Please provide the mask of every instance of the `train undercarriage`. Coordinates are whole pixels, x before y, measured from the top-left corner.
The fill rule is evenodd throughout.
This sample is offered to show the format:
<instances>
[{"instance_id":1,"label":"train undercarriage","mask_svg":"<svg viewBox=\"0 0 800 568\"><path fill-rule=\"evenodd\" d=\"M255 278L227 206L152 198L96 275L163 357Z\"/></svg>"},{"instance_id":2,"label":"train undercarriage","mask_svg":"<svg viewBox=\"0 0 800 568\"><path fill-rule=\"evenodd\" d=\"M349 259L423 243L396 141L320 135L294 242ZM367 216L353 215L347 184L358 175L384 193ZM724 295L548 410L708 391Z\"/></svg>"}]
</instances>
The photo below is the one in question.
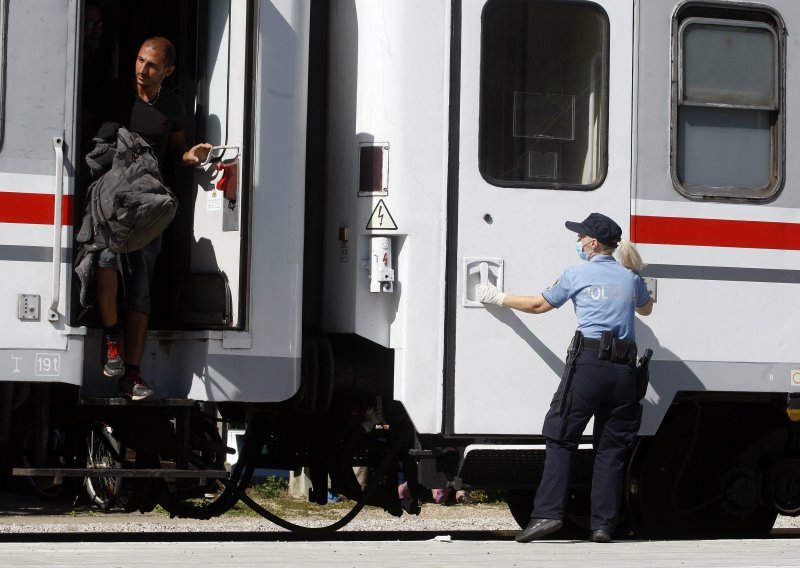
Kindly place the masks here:
<instances>
[{"instance_id":1,"label":"train undercarriage","mask_svg":"<svg viewBox=\"0 0 800 568\"><path fill-rule=\"evenodd\" d=\"M349 514L323 530L336 530L348 522L366 505L378 506L394 516L419 513L422 493L436 487L504 489L510 511L521 527L527 523L544 462L543 440L503 438L472 452L476 439L417 434L402 405L391 398L390 381L367 380L387 376L391 360L389 351L373 350L372 356L352 357L366 351L348 338L323 338L306 345L303 388L288 402L275 404L241 403L212 404L185 400L128 401L123 399L81 399L76 388L49 384L5 383L3 401L11 410L0 430L3 472L29 478L33 491L43 498L57 498L68 484L83 483L94 506L146 512L160 505L173 516L207 519L223 514L240 500L273 522L289 530L310 530L279 518L248 497L246 491L256 468L295 470L308 468L312 486L307 499L324 506L329 489L357 503ZM778 515L800 515L800 423L793 421L800 399L777 395L737 393L680 393L654 437L640 437L630 455L625 483L626 491L617 537L676 538L757 537L769 534ZM582 445L574 462L564 534L582 534L588 527L593 452ZM221 434L230 423L247 426L235 467L226 466L227 448ZM400 472L410 488L411 502L398 499L397 482ZM368 466L370 473L366 488L359 484L352 468Z\"/></svg>"}]
</instances>

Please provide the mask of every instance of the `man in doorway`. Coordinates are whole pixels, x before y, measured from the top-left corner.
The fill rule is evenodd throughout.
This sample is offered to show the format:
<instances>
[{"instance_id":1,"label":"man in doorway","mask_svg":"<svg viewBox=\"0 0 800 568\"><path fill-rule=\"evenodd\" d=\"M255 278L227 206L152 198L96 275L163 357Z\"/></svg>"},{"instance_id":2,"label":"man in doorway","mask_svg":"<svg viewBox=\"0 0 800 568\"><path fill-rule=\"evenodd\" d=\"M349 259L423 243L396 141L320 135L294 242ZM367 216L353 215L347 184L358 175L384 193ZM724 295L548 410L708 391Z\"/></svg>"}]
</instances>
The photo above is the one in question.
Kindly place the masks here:
<instances>
[{"instance_id":1,"label":"man in doorway","mask_svg":"<svg viewBox=\"0 0 800 568\"><path fill-rule=\"evenodd\" d=\"M170 155L181 165L194 166L205 160L211 148L210 144L204 143L192 146L188 142L184 126L184 105L177 95L162 83L175 72L176 49L165 37L153 37L144 41L137 54L134 79L116 83L104 99L103 122L116 122L142 137L152 148L163 177L163 165ZM101 350L101 365L105 376L118 379L119 393L133 400L150 399L155 395L142 378L139 368L144 349L151 305L150 296L155 260L161 248L161 234L143 248L125 256L124 292L126 309L124 327L120 323L117 306L119 259L107 248L99 254L97 274L97 295L99 312L104 329Z\"/></svg>"}]
</instances>

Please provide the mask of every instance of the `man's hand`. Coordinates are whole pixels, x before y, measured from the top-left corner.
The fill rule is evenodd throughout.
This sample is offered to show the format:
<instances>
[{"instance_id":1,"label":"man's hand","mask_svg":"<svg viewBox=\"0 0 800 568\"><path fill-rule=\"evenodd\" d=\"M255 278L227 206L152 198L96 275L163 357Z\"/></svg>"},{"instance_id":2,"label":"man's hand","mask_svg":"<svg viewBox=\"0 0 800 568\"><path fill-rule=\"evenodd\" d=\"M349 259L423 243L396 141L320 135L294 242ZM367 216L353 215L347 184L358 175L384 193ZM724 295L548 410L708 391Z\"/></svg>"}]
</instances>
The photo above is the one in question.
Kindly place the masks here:
<instances>
[{"instance_id":1,"label":"man's hand","mask_svg":"<svg viewBox=\"0 0 800 568\"><path fill-rule=\"evenodd\" d=\"M498 290L494 285L481 283L477 288L477 298L481 303L502 306L506 295Z\"/></svg>"},{"instance_id":2,"label":"man's hand","mask_svg":"<svg viewBox=\"0 0 800 568\"><path fill-rule=\"evenodd\" d=\"M185 165L197 165L205 161L213 145L206 143L202 143L194 146L182 154L182 163Z\"/></svg>"}]
</instances>

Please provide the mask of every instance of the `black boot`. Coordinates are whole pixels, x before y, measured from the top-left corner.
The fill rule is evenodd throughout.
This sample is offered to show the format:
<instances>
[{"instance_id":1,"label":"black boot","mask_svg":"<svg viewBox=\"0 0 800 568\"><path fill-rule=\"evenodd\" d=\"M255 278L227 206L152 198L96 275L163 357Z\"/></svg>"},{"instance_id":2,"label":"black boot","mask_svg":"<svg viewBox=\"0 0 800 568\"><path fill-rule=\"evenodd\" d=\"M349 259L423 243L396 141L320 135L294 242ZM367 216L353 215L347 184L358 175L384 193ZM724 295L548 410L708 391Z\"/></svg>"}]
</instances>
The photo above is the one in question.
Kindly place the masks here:
<instances>
[{"instance_id":1,"label":"black boot","mask_svg":"<svg viewBox=\"0 0 800 568\"><path fill-rule=\"evenodd\" d=\"M532 518L527 527L516 536L515 541L522 543L526 543L535 540L540 539L545 536L558 531L563 525L562 520L552 519Z\"/></svg>"}]
</instances>

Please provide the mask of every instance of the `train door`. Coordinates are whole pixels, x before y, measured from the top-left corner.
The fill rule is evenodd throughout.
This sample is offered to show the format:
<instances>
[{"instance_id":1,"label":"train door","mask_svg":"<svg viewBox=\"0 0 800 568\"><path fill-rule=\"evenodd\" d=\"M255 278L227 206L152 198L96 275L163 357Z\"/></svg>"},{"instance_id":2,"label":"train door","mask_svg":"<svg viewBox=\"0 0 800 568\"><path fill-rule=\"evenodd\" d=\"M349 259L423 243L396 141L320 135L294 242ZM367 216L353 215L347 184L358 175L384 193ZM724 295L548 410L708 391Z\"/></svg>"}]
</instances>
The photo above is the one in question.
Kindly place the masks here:
<instances>
[{"instance_id":1,"label":"train door","mask_svg":"<svg viewBox=\"0 0 800 568\"><path fill-rule=\"evenodd\" d=\"M245 325L241 303L243 299L242 235L247 235L247 217L242 217L247 196L241 192L244 175L250 166L247 156L251 149L244 141L246 134L246 67L249 55L248 19L252 18L252 3L244 0L198 2L197 41L193 44L195 68L185 75L196 94L190 111L194 115L193 140L209 142L214 147L207 163L182 177L191 191L184 194L187 218L176 235L169 289L168 320L161 327L226 329L241 328Z\"/></svg>"},{"instance_id":2,"label":"train door","mask_svg":"<svg viewBox=\"0 0 800 568\"><path fill-rule=\"evenodd\" d=\"M17 2L2 0L0 4L0 55L5 84L0 87L0 258L0 380L81 382L82 337L71 334L69 305L72 231L70 211L73 203L76 144L74 124L75 111L78 1L52 2L48 0Z\"/></svg>"},{"instance_id":3,"label":"train door","mask_svg":"<svg viewBox=\"0 0 800 568\"><path fill-rule=\"evenodd\" d=\"M566 347L575 327L575 317L569 305L541 317L481 306L475 299L475 288L482 278L497 284L500 289L519 294L537 294L551 284L568 265L579 262L575 252L576 235L564 228L564 220L581 220L592 211L603 212L616 220L628 234L630 199L633 0L573 1L465 0L460 9L460 92L456 97L458 141L458 167L455 219L451 218L450 239L457 238L456 252L449 260L456 290L450 301L450 366L446 391L446 426L452 434L537 434L563 369ZM456 189L451 175L451 202Z\"/></svg>"}]
</instances>

